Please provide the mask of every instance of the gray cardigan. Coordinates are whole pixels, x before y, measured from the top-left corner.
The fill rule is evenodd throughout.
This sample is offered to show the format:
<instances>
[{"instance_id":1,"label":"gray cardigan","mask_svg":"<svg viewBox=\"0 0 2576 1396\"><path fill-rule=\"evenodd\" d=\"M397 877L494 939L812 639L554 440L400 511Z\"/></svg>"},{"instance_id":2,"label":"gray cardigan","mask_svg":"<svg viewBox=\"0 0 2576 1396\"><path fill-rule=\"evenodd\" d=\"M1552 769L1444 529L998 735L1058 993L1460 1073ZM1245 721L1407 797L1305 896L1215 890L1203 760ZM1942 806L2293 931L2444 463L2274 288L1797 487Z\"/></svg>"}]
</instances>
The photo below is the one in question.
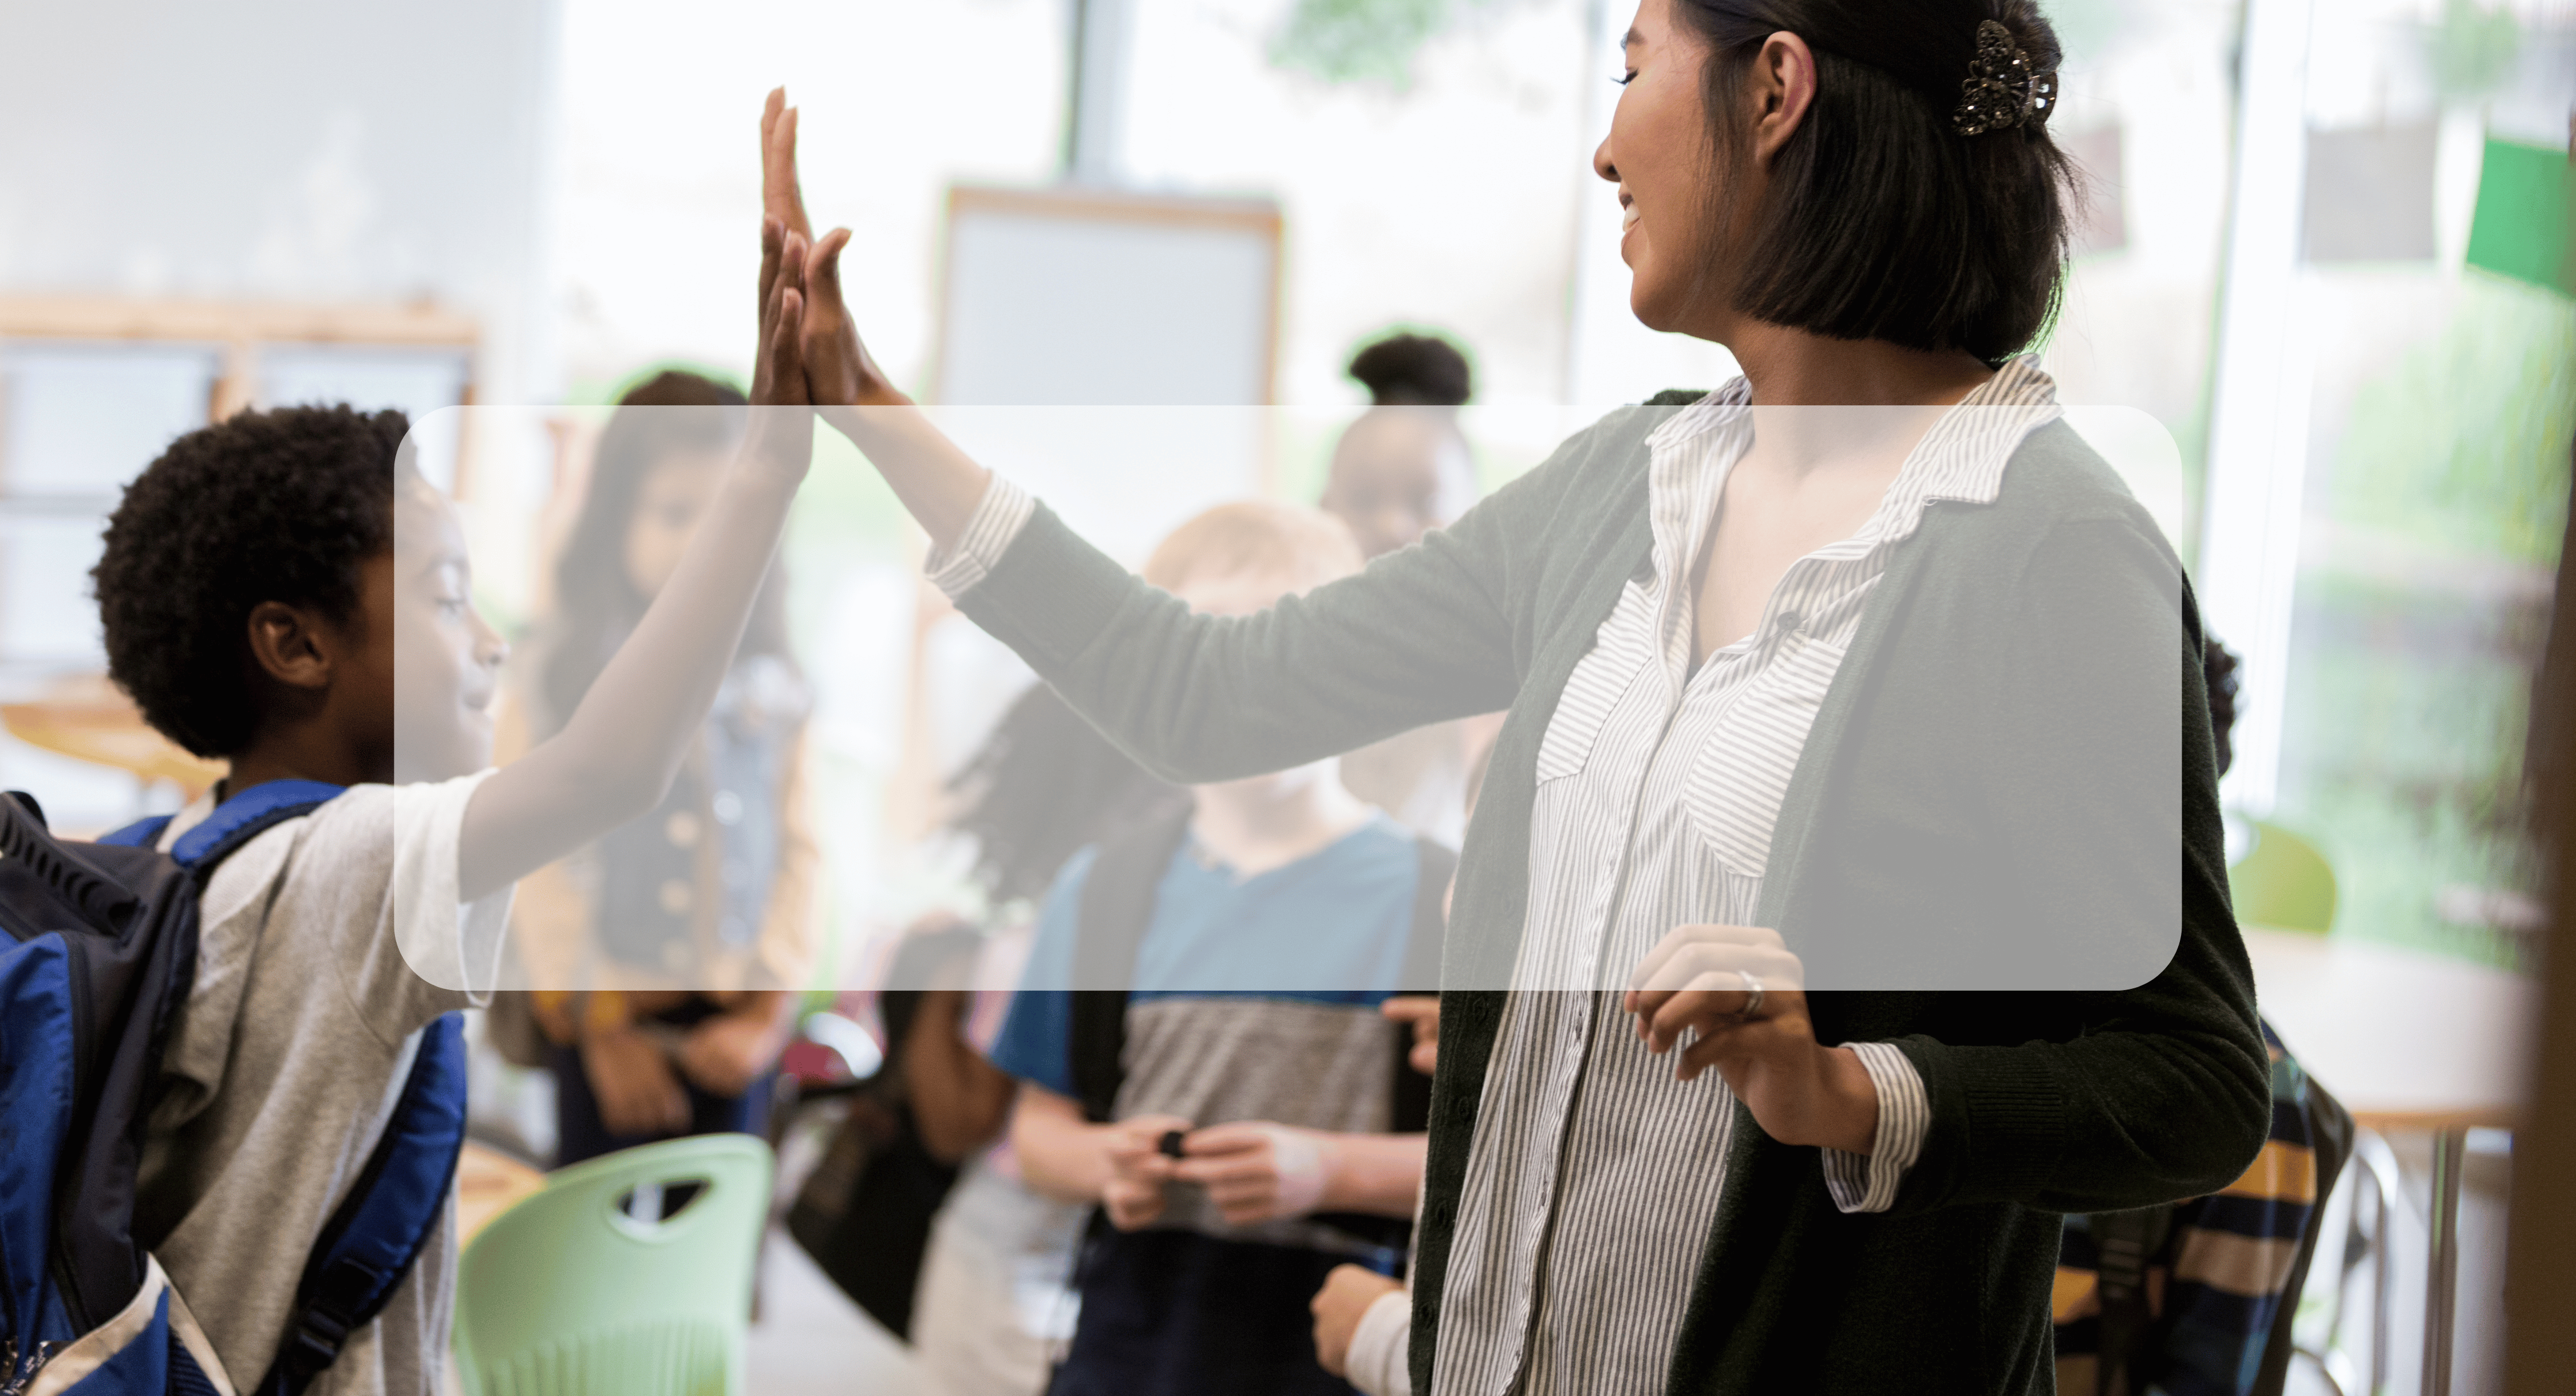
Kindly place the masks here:
<instances>
[{"instance_id":1,"label":"gray cardigan","mask_svg":"<svg viewBox=\"0 0 2576 1396\"><path fill-rule=\"evenodd\" d=\"M2181 684L2181 940L2163 973L2118 993L1816 992L1810 1002L1820 1041L1892 1040L1923 1076L1933 1116L1922 1151L1889 1213L1845 1215L1832 1204L1815 1150L1777 1144L1741 1115L1727 1165L1729 1181L1671 1365L1674 1393L2043 1393L2053 1388L2049 1294L2063 1212L2132 1208L2214 1191L2235 1180L2263 1145L2270 1111L2268 1063L2256 1026L2251 973L2229 908L2196 613L2176 559L2115 474L2062 422L2034 431L2014 456L1992 505L1935 504L1914 536L1898 546L1813 728L1777 823L1760 919L1789 935L1840 924L1973 927L1987 898L2049 896L2080 912L2092 888L2136 882L2135 851L2086 843L2083 820L2005 818L1966 842L1934 792L1978 789L2011 811L2032 750L2073 752L2100 691L2026 660L2030 632L2105 637L2088 683L2123 670L2138 684ZM1462 854L1445 963L1443 1029L1414 1295L1413 1386L1428 1392L1460 1189L1525 904L1536 754L1568 676L1650 550L1645 437L1661 414L1628 408L1603 419L1448 528L1345 579L1246 619L1203 618L1133 577L1040 509L960 608L1019 653L1112 739L1171 780L1207 782L1299 765L1424 724L1509 707ZM2159 611L2183 654L2121 650Z\"/></svg>"}]
</instances>

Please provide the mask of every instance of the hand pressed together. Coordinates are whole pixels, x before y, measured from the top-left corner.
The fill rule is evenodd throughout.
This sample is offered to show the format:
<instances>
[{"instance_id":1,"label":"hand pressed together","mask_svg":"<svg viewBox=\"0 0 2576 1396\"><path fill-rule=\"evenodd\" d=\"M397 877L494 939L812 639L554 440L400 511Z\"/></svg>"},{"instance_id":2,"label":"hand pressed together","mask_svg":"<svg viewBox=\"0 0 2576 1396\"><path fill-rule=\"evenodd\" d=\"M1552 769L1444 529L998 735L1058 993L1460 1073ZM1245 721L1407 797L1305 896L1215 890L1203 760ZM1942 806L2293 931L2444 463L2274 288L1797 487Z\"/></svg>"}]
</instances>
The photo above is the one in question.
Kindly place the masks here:
<instances>
[{"instance_id":1,"label":"hand pressed together","mask_svg":"<svg viewBox=\"0 0 2576 1396\"><path fill-rule=\"evenodd\" d=\"M1136 1231L1160 1219L1166 1204L1165 1185L1172 1180L1175 1161L1161 1152L1161 1140L1170 1132L1188 1130L1190 1122L1173 1116L1147 1115L1102 1126L1109 1172L1099 1198L1111 1224L1121 1230Z\"/></svg>"},{"instance_id":2,"label":"hand pressed together","mask_svg":"<svg viewBox=\"0 0 2576 1396\"><path fill-rule=\"evenodd\" d=\"M1311 1213L1325 1200L1341 1151L1338 1136L1265 1122L1227 1123L1191 1132L1183 1141L1183 1157L1171 1168L1174 1180L1203 1186L1222 1218L1231 1225L1247 1225Z\"/></svg>"},{"instance_id":3,"label":"hand pressed together","mask_svg":"<svg viewBox=\"0 0 2576 1396\"><path fill-rule=\"evenodd\" d=\"M804 305L801 352L812 402L827 408L909 405L910 399L894 387L866 349L848 312L839 278L838 259L851 238L848 228L835 228L816 238L803 205L796 163L797 111L786 106L783 88L770 93L762 118L764 235L760 288L765 301L781 279L801 287ZM805 255L792 260L782 254L786 244L802 240ZM773 238L782 250L772 252Z\"/></svg>"}]
</instances>

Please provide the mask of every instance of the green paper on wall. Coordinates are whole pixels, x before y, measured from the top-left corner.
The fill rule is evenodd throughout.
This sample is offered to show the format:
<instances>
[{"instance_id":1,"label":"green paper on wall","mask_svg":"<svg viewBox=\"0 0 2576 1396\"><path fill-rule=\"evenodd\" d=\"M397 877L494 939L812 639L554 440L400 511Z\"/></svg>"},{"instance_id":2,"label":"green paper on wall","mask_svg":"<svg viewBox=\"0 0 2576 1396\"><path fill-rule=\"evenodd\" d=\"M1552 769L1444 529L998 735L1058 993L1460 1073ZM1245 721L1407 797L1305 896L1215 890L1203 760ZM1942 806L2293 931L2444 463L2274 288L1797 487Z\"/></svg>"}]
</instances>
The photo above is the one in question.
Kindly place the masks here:
<instances>
[{"instance_id":1,"label":"green paper on wall","mask_svg":"<svg viewBox=\"0 0 2576 1396\"><path fill-rule=\"evenodd\" d=\"M2569 155L2565 151L2491 139L2485 145L2483 168L2466 259L2469 265L2540 286L2576 295L2576 269L2568 254L2571 188Z\"/></svg>"}]
</instances>

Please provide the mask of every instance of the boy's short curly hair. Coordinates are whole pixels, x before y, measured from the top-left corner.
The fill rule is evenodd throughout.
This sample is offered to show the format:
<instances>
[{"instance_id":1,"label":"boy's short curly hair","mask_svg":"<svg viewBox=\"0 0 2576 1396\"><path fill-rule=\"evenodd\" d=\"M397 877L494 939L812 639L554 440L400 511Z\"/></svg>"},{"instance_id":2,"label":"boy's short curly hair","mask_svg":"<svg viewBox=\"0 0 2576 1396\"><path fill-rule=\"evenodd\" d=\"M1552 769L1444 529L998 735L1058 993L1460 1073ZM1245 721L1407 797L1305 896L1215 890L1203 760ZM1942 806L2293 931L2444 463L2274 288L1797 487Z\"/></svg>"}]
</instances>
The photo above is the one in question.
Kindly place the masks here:
<instances>
[{"instance_id":1,"label":"boy's short curly hair","mask_svg":"<svg viewBox=\"0 0 2576 1396\"><path fill-rule=\"evenodd\" d=\"M103 556L92 572L112 678L135 700L150 725L200 757L231 757L247 747L259 726L247 652L247 616L262 601L313 607L340 621L356 612L362 563L392 548L397 471L409 473L408 419L398 410L366 414L340 404L249 412L180 436L128 486L105 531Z\"/></svg>"}]
</instances>

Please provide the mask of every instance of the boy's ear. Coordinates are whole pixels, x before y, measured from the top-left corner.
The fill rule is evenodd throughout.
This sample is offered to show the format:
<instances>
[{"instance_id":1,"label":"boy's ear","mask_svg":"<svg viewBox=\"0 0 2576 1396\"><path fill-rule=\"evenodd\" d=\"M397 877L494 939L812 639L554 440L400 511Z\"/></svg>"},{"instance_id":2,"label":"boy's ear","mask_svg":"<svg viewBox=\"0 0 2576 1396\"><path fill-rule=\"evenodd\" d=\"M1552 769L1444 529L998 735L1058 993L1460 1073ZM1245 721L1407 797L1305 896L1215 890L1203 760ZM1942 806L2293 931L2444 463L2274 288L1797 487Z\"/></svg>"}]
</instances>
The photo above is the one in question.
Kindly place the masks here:
<instances>
[{"instance_id":1,"label":"boy's ear","mask_svg":"<svg viewBox=\"0 0 2576 1396\"><path fill-rule=\"evenodd\" d=\"M247 638L253 662L269 679L292 688L318 690L329 687L335 655L336 632L316 612L275 601L257 603L247 619Z\"/></svg>"}]
</instances>

